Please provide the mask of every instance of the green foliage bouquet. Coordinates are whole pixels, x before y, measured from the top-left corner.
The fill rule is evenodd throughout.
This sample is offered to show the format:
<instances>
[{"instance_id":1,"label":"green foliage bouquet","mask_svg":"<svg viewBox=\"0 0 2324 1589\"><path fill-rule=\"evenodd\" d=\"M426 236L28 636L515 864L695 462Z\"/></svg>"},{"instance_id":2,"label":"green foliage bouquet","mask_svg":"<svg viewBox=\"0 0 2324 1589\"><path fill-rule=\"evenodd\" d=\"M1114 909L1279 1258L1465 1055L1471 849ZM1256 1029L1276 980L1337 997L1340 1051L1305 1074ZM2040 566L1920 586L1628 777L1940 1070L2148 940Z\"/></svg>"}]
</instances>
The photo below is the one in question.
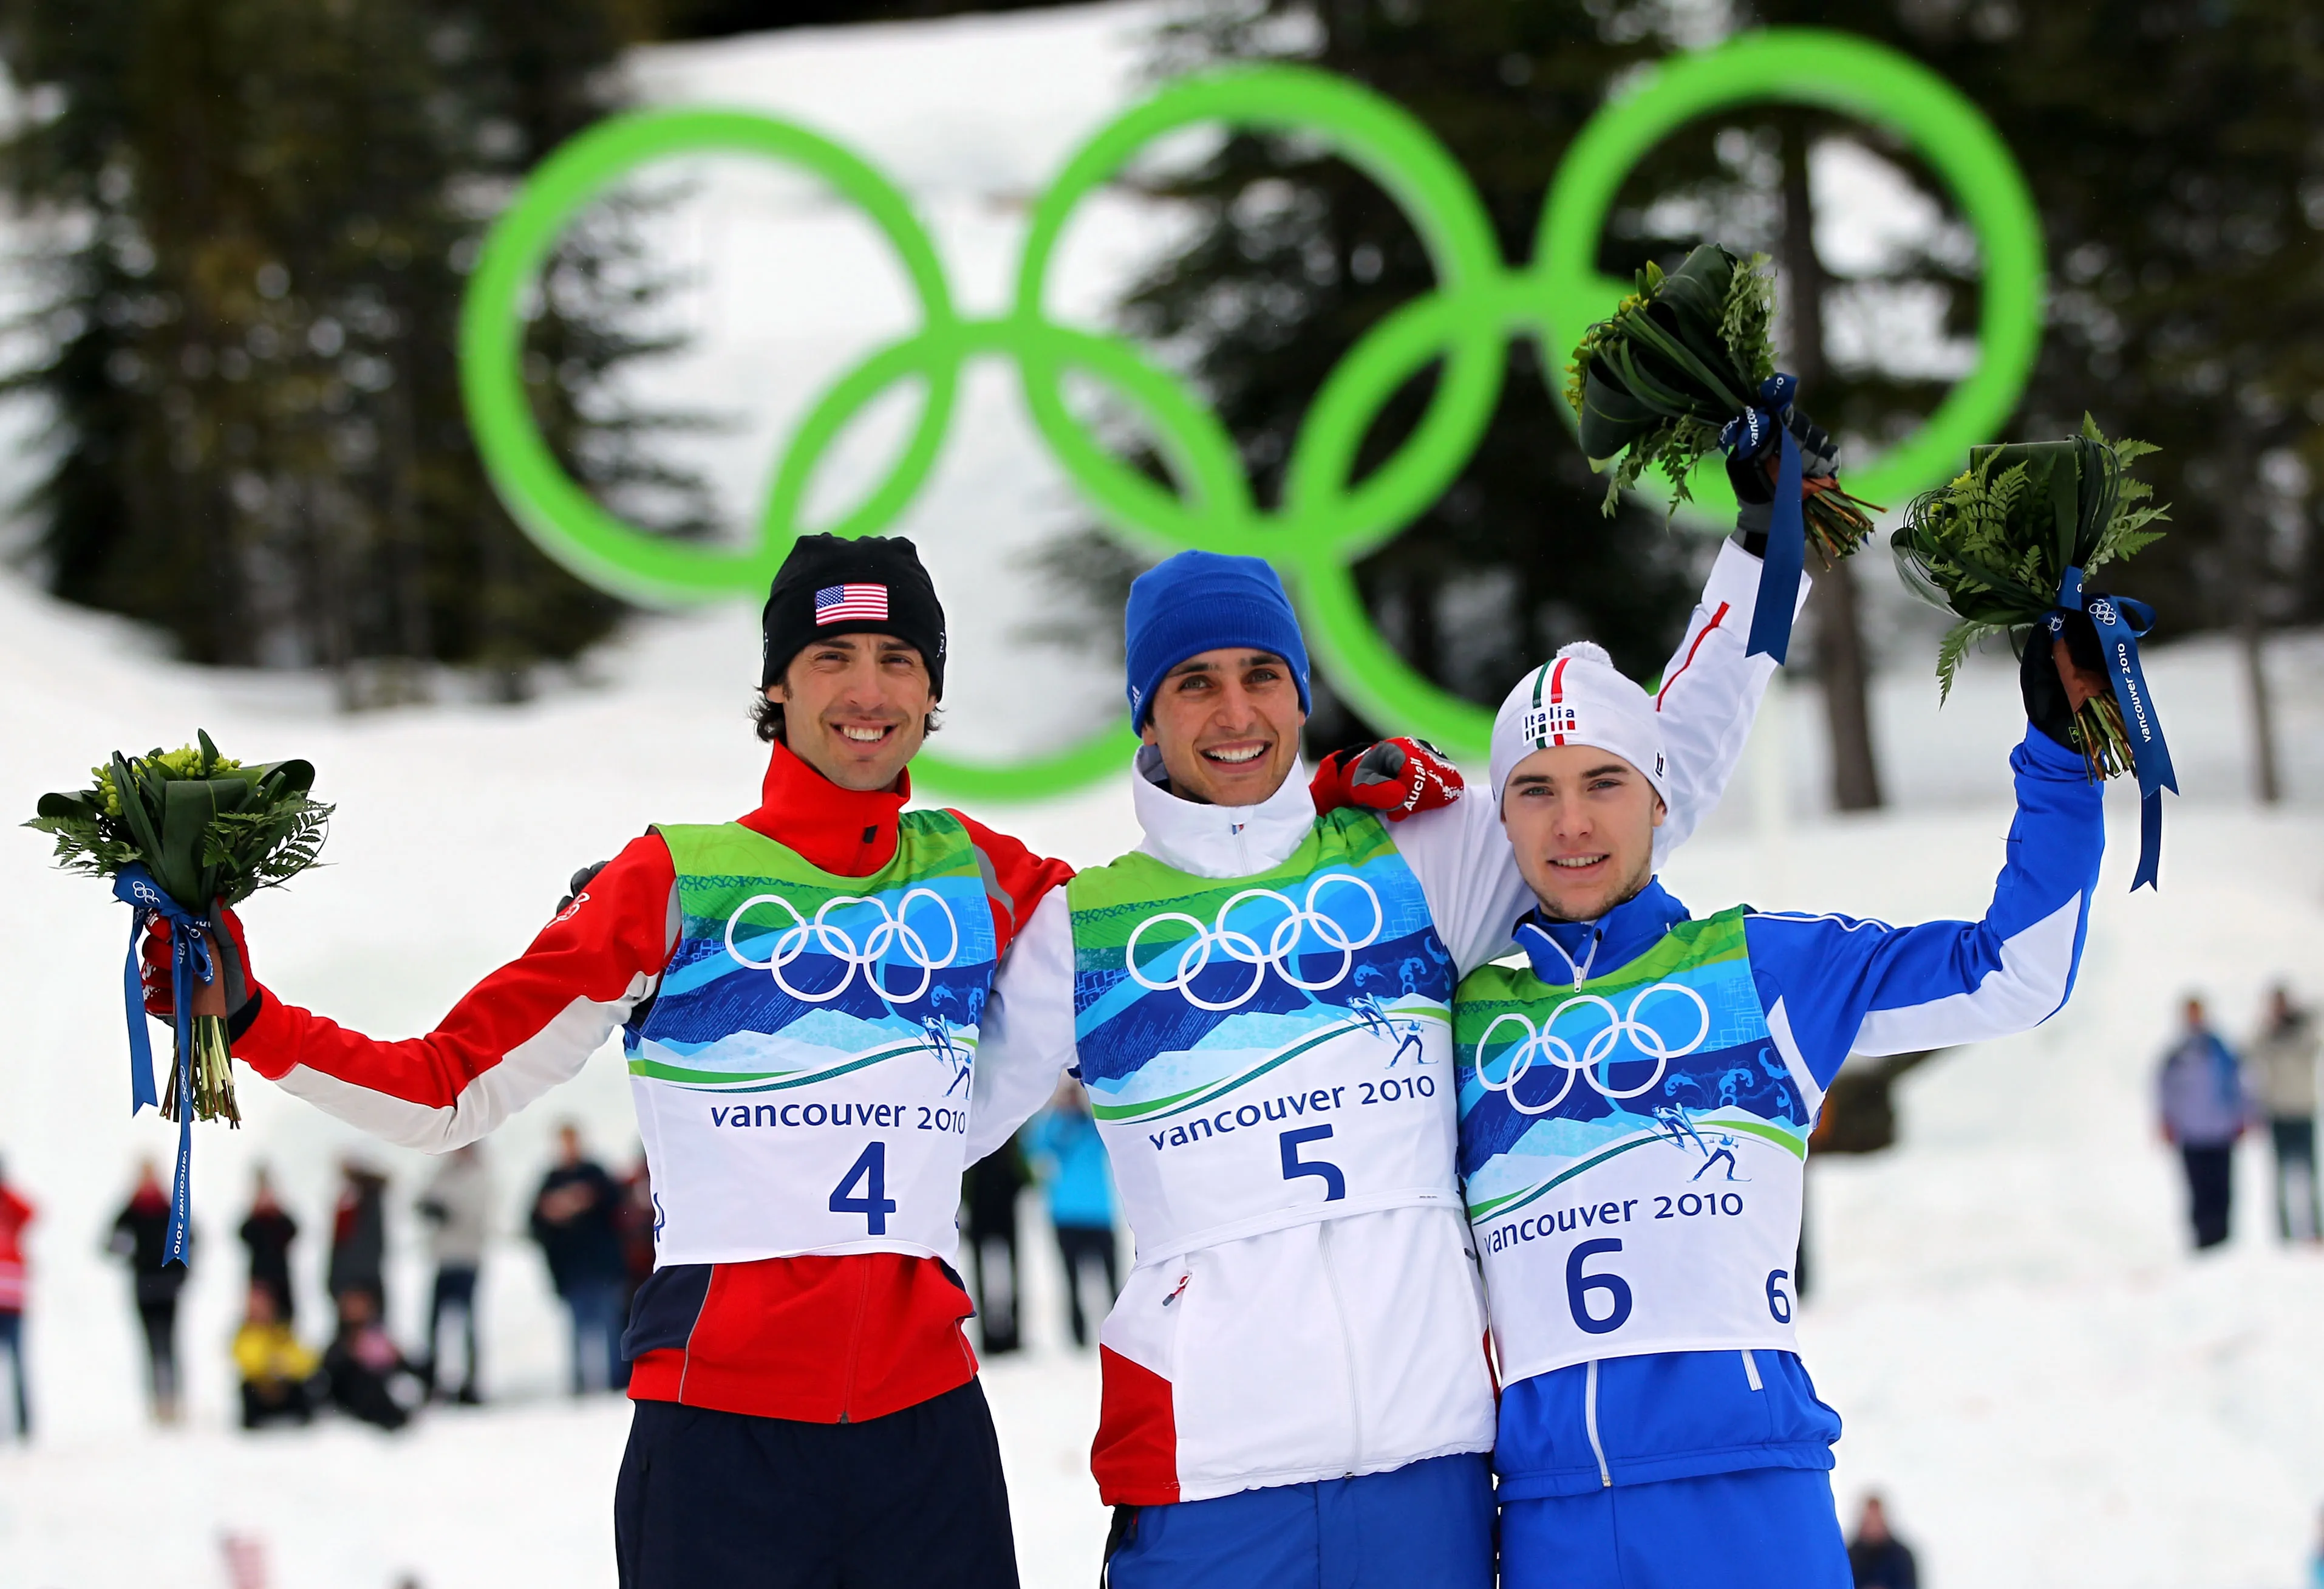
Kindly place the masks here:
<instances>
[{"instance_id":1,"label":"green foliage bouquet","mask_svg":"<svg viewBox=\"0 0 2324 1589\"><path fill-rule=\"evenodd\" d=\"M196 745L128 759L116 753L83 790L44 795L27 826L54 836L57 862L68 870L112 880L115 894L135 910L127 976L133 1067L133 1111L155 1101L136 963L143 932L156 919L169 925L179 1046L167 1096L158 1101L165 1118L240 1121L233 1093L226 1016L246 998L246 974L222 914L259 890L282 883L317 863L332 808L311 799L314 768L303 760L248 766L220 754L206 732Z\"/></svg>"},{"instance_id":2,"label":"green foliage bouquet","mask_svg":"<svg viewBox=\"0 0 2324 1589\"><path fill-rule=\"evenodd\" d=\"M1941 696L1947 696L1968 649L1986 638L2006 633L2016 650L2037 639L2033 633L2101 567L2130 557L2165 533L2147 527L2168 517L2167 508L2149 504L2152 487L2128 475L2127 465L2157 449L2139 440L2108 440L2087 415L2082 436L2055 442L1998 444L1971 448L1969 467L1951 481L1914 499L1891 541L1907 588L1959 619L1940 645L1937 667ZM2075 735L2094 781L2132 771L2133 752L2118 702L2109 694L2086 701L2075 716Z\"/></svg>"},{"instance_id":3,"label":"green foliage bouquet","mask_svg":"<svg viewBox=\"0 0 2324 1589\"><path fill-rule=\"evenodd\" d=\"M1741 258L1718 245L1706 243L1667 275L1651 261L1637 273L1635 291L1620 302L1612 318L1591 327L1574 351L1565 395L1578 415L1582 449L1596 464L1620 457L1609 480L1604 512L1612 515L1623 490L1635 485L1650 465L1659 465L1672 484L1671 509L1690 496L1686 476L1710 452L1763 441L1765 428L1752 426L1755 411L1779 425L1796 383L1775 371L1772 333L1774 278L1762 254ZM1804 534L1828 568L1858 548L1873 528L1867 505L1827 480L1808 480Z\"/></svg>"},{"instance_id":4,"label":"green foliage bouquet","mask_svg":"<svg viewBox=\"0 0 2324 1589\"><path fill-rule=\"evenodd\" d=\"M2175 790L2175 776L2140 663L2137 644L2153 624L2153 610L2143 603L2086 589L2086 577L2103 566L2126 559L2163 534L2149 526L2168 517L2166 508L2149 503L2153 488L2130 476L2126 466L2156 448L2129 439L2109 441L2087 414L2081 436L2055 442L1987 445L1972 448L1967 471L1914 501L1891 543L1906 587L1960 620L1941 643L1936 670L1947 695L1967 650L1983 637L2006 633L2022 654L2029 644L2051 652L2062 641L2078 664L2101 673L2107 687L2073 707L2068 733L2094 781L2135 771L2142 795L2142 848L2133 889L2155 882L2159 857L2162 790ZM2075 655L2095 641L2095 656Z\"/></svg>"}]
</instances>

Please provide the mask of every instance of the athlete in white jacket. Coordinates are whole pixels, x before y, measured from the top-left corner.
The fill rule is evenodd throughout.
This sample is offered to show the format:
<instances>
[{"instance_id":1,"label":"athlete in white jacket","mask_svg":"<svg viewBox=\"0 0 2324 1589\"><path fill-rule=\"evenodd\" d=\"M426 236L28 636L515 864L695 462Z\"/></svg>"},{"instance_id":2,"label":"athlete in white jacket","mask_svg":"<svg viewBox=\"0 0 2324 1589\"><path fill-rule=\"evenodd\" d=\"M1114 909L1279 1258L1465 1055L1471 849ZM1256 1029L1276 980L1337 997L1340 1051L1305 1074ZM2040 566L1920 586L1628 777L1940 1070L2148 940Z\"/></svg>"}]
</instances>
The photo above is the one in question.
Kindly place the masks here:
<instances>
[{"instance_id":1,"label":"athlete in white jacket","mask_svg":"<svg viewBox=\"0 0 2324 1589\"><path fill-rule=\"evenodd\" d=\"M1130 698L1145 739L1131 787L1145 836L1137 851L1049 894L1023 929L986 1010L967 1150L972 1159L1000 1146L1046 1098L1057 1067L1072 1067L1089 1088L1137 1243L1135 1269L1101 1333L1104 1402L1092 1465L1116 1519L1109 1570L1118 1589L1158 1584L1490 1584L1494 1394L1475 1256L1455 1177L1449 1003L1458 978L1506 951L1529 899L1489 799L1456 799L1390 825L1362 808L1319 813L1296 752L1308 702L1305 650L1282 587L1261 560L1185 552L1139 579L1129 606ZM1759 561L1731 544L1723 550L1657 694L1674 798L1657 849L1674 847L1719 799L1774 667L1745 654Z\"/></svg>"}]
</instances>

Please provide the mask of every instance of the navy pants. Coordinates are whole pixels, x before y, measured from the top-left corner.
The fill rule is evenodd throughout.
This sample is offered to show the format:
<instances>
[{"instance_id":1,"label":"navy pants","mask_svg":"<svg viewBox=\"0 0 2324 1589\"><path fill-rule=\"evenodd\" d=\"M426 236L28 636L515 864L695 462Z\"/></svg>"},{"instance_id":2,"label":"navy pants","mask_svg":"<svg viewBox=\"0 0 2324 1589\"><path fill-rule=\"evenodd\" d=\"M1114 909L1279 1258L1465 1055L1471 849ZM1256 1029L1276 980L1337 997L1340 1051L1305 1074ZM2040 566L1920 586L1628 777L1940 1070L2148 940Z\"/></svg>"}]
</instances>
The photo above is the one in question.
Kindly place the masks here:
<instances>
[{"instance_id":1,"label":"navy pants","mask_svg":"<svg viewBox=\"0 0 2324 1589\"><path fill-rule=\"evenodd\" d=\"M1019 1576L998 1444L980 1383L973 1380L958 1389L894 1414L857 1423L825 1425L747 1416L659 1401L638 1401L615 1490L616 1544L621 1589L1016 1589Z\"/></svg>"},{"instance_id":2,"label":"navy pants","mask_svg":"<svg viewBox=\"0 0 2324 1589\"><path fill-rule=\"evenodd\" d=\"M1110 1589L1491 1589L1493 1582L1493 1496L1488 1457L1473 1453L1430 1459L1382 1474L1248 1491L1213 1499L1137 1509L1116 1524L1120 1541L1106 1565Z\"/></svg>"},{"instance_id":3,"label":"navy pants","mask_svg":"<svg viewBox=\"0 0 2324 1589\"><path fill-rule=\"evenodd\" d=\"M1765 1467L1743 1472L1600 1489L1579 1495L1507 1501L1501 1508L1501 1584L1504 1589L1850 1589L1853 1579L1825 1471Z\"/></svg>"}]
</instances>

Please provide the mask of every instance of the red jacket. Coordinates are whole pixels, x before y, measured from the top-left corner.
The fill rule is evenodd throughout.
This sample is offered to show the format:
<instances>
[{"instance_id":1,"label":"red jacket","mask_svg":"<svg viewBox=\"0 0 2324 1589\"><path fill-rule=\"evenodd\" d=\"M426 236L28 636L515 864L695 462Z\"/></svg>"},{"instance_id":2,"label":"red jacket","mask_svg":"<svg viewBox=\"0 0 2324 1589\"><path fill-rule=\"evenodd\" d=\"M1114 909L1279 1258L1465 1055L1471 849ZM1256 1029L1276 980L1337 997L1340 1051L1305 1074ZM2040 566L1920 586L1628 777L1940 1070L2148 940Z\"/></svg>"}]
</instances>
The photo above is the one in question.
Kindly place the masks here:
<instances>
[{"instance_id":1,"label":"red jacket","mask_svg":"<svg viewBox=\"0 0 2324 1589\"><path fill-rule=\"evenodd\" d=\"M34 1207L5 1185L0 1185L0 1313L19 1313L25 1307L27 1270L23 1250L23 1231L35 1216Z\"/></svg>"},{"instance_id":2,"label":"red jacket","mask_svg":"<svg viewBox=\"0 0 2324 1589\"><path fill-rule=\"evenodd\" d=\"M651 833L630 843L516 960L484 978L427 1038L381 1042L267 995L235 1051L269 1079L389 1140L436 1150L484 1134L516 1109L571 1076L656 986L677 941L676 870L665 844ZM632 1397L819 1424L855 1421L899 1410L966 1383L977 1366L960 1324L972 1309L955 1275L938 1260L877 1254L798 1257L659 1270L640 1293L631 1340L640 1347L631 1378ZM739 820L832 873L867 876L893 857L909 778L892 791L857 792L835 786L779 744L773 748L759 808ZM961 817L989 869L988 894L1001 950L1070 868Z\"/></svg>"}]
</instances>

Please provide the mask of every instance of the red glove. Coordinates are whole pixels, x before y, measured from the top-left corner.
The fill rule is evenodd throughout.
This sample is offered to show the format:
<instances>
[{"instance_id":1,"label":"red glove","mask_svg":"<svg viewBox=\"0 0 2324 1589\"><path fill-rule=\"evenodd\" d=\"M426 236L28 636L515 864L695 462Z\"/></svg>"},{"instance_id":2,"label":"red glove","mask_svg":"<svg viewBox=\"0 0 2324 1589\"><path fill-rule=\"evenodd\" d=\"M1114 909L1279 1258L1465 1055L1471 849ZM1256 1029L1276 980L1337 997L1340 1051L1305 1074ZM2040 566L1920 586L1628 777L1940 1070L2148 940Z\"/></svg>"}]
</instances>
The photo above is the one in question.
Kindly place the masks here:
<instances>
[{"instance_id":1,"label":"red glove","mask_svg":"<svg viewBox=\"0 0 2324 1589\"><path fill-rule=\"evenodd\" d=\"M1319 813L1351 807L1380 811L1392 822L1416 812L1443 808L1459 798L1465 785L1459 770L1431 744L1416 738L1393 738L1336 752L1322 760L1309 789Z\"/></svg>"},{"instance_id":2,"label":"red glove","mask_svg":"<svg viewBox=\"0 0 2324 1589\"><path fill-rule=\"evenodd\" d=\"M149 923L141 953L141 982L147 1014L164 1021L174 1019L174 993L169 928L167 922L157 917ZM241 964L245 1008L255 1002L259 990L251 964L244 929L235 910L224 908L220 913ZM218 979L216 984L223 996L226 984L226 967L217 965ZM230 1016L243 1012L230 1007L225 1012Z\"/></svg>"}]
</instances>

